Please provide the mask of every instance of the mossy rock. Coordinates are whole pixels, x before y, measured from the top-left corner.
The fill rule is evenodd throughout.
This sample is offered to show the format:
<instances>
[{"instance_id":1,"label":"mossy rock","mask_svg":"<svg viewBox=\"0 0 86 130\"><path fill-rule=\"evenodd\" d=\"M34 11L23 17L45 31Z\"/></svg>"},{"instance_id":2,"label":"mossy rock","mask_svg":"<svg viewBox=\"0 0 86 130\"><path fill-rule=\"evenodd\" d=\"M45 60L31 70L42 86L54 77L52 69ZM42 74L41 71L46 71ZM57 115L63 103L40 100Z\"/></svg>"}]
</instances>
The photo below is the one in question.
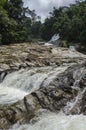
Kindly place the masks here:
<instances>
[{"instance_id":1,"label":"mossy rock","mask_svg":"<svg viewBox=\"0 0 86 130\"><path fill-rule=\"evenodd\" d=\"M64 40L62 41L63 47L66 47L66 49L69 45L68 41L66 40Z\"/></svg>"}]
</instances>

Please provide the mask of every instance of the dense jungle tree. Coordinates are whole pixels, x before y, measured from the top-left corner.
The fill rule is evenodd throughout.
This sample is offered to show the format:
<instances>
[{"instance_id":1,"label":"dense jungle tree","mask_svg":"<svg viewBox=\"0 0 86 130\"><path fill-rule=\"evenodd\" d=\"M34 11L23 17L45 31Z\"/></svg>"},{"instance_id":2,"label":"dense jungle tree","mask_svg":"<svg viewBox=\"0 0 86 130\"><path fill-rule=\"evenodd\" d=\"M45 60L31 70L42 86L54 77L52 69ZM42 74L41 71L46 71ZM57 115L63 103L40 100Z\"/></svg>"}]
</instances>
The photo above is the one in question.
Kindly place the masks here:
<instances>
[{"instance_id":1,"label":"dense jungle tree","mask_svg":"<svg viewBox=\"0 0 86 130\"><path fill-rule=\"evenodd\" d=\"M28 7L24 7L23 5L23 1L21 0L0 0L0 43L4 44L8 44L10 43L28 41L33 34L32 35L32 30L31 28L33 27L33 23L35 23L38 17L37 16L35 12L36 11L31 11Z\"/></svg>"},{"instance_id":2,"label":"dense jungle tree","mask_svg":"<svg viewBox=\"0 0 86 130\"><path fill-rule=\"evenodd\" d=\"M54 8L52 12L50 13L50 17L46 19L42 26L41 31L41 35L44 40L49 40L52 36L53 34L58 33L59 33L59 34L61 38L61 39L66 40L70 42L76 43L80 43L86 45L86 0L84 1L76 1L76 3L74 4L72 4L68 7L61 7L57 9L58 8Z\"/></svg>"}]
</instances>

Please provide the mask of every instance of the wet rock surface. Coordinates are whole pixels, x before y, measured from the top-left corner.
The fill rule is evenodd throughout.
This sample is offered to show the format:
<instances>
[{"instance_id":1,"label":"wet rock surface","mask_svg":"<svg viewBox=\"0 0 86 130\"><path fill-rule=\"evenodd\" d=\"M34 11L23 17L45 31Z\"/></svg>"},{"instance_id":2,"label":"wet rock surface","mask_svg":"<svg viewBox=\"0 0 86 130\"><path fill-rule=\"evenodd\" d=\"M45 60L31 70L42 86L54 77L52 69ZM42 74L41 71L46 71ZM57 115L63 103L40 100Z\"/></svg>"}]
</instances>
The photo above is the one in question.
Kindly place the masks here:
<instances>
[{"instance_id":1,"label":"wet rock surface","mask_svg":"<svg viewBox=\"0 0 86 130\"><path fill-rule=\"evenodd\" d=\"M24 98L24 99L12 105L7 107L7 106L0 110L0 127L4 130L6 130L10 126L18 122L21 124L27 123L35 116L37 111L42 108L42 109L46 109L48 110L57 112L62 111L67 114L86 114L86 63L82 63L84 64L77 64L70 67L64 72L62 73L56 78L47 86L45 86L25 97ZM69 105L66 104L70 103L69 104Z\"/></svg>"},{"instance_id":2,"label":"wet rock surface","mask_svg":"<svg viewBox=\"0 0 86 130\"><path fill-rule=\"evenodd\" d=\"M86 60L86 55L84 55L76 51L74 52L66 48L63 48L55 46L50 46L40 45L33 43L23 43L21 44L14 44L7 46L1 46L0 49L0 71L11 70L16 70L21 68L32 67L51 66L56 65L58 66L62 64L71 63L78 63Z\"/></svg>"},{"instance_id":3,"label":"wet rock surface","mask_svg":"<svg viewBox=\"0 0 86 130\"><path fill-rule=\"evenodd\" d=\"M13 45L2 47L1 46L0 58L1 56L0 67L1 72L0 75L0 81L2 82L7 74L19 69L28 67L29 68L45 66L64 66L69 65L68 69L61 73L52 80L49 84L45 84L37 90L26 96L21 100L16 103L12 104L13 105L0 106L0 129L5 130L7 130L11 126L16 123L19 122L20 124L24 124L29 122L32 118L36 116L38 111L41 109L46 109L52 111L58 112L62 111L66 114L82 114L86 115L86 61L86 56L77 52L73 52L67 49L63 48L58 48L54 46L50 46L36 45L31 44L31 45L24 44L18 45Z\"/></svg>"}]
</instances>

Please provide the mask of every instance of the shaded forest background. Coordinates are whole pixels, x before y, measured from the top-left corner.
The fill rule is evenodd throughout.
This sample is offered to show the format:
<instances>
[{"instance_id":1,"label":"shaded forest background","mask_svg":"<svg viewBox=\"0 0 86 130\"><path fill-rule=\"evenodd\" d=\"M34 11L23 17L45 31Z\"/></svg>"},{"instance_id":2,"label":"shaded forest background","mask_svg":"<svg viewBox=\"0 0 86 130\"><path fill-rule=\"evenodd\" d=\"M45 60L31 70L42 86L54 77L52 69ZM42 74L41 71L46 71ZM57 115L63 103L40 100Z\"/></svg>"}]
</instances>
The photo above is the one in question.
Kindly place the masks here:
<instances>
[{"instance_id":1,"label":"shaded forest background","mask_svg":"<svg viewBox=\"0 0 86 130\"><path fill-rule=\"evenodd\" d=\"M44 23L41 23L41 19L39 15L38 17L35 12L35 10L30 10L29 7L24 7L23 5L23 1L21 0L0 0L0 44L5 44L16 43L27 42L33 39L42 39L46 41L50 40L53 35L55 34L59 34L61 39L62 40L66 40L67 42L80 43L84 45L86 45L86 0L84 1L76 1L76 3L74 4L72 4L68 7L62 7L58 8L54 7L52 12L50 12L50 16L49 17L45 19Z\"/></svg>"}]
</instances>

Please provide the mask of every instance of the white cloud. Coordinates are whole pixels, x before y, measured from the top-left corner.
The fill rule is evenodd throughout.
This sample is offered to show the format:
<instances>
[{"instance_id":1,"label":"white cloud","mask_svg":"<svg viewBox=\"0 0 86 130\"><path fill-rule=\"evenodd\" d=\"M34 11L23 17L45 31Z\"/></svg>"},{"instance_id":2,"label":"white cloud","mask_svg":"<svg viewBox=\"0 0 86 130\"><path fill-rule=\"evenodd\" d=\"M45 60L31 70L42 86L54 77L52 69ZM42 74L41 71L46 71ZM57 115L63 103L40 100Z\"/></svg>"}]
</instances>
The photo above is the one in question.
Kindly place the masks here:
<instances>
[{"instance_id":1,"label":"white cloud","mask_svg":"<svg viewBox=\"0 0 86 130\"><path fill-rule=\"evenodd\" d=\"M42 20L43 20L49 15L49 11L50 13L53 9L53 7L57 7L58 8L60 6L66 6L70 4L70 3L74 3L76 1L74 0L23 0L26 7L27 5L31 10L35 10L37 14L37 15L41 16Z\"/></svg>"}]
</instances>

